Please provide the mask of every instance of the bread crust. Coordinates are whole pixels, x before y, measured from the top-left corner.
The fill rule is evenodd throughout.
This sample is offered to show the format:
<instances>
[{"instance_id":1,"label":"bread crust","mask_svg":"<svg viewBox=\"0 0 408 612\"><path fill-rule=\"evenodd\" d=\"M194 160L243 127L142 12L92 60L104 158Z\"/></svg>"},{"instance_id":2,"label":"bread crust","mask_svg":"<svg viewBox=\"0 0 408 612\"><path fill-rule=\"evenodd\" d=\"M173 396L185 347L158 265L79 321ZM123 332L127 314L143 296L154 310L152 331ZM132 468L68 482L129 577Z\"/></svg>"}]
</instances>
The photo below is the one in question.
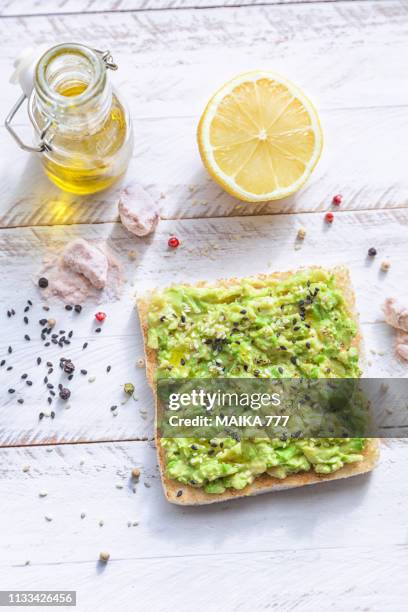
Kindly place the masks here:
<instances>
[{"instance_id":1,"label":"bread crust","mask_svg":"<svg viewBox=\"0 0 408 612\"><path fill-rule=\"evenodd\" d=\"M161 445L157 432L157 395L155 381L155 373L157 366L157 356L156 351L148 346L148 313L151 293L137 300L137 308L143 335L147 378L155 398L155 441L157 449L159 469L166 498L169 502L180 505L203 505L275 491L287 490L292 488L346 478L371 471L378 462L379 454L379 439L368 439L363 454L363 460L357 463L349 464L330 474L318 474L313 471L303 472L287 476L283 479L278 479L267 474L258 475L253 482L241 490L229 489L219 494L208 494L203 489L184 484L167 477L166 470L165 451ZM343 294L348 312L356 324L358 330L352 344L359 351L360 359L362 358L362 337L358 324L355 297L350 278L349 271L344 267L338 267L328 270L318 266L311 266L294 271L278 272L247 277L252 281L279 280L285 280L295 273L312 269L325 271L334 274L337 285ZM200 281L193 285L197 287L213 286L226 287L239 283L242 279L230 278L212 282ZM183 286L192 286L184 282Z\"/></svg>"}]
</instances>

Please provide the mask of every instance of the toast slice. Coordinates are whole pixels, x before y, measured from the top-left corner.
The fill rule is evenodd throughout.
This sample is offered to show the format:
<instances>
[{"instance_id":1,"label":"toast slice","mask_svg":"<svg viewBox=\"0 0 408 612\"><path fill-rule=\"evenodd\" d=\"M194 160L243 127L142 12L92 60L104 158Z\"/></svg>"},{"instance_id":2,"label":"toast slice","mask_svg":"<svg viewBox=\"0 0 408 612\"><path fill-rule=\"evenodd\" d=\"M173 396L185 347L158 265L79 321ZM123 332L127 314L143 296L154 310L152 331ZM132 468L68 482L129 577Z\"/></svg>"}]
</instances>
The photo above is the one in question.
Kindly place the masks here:
<instances>
[{"instance_id":1,"label":"toast slice","mask_svg":"<svg viewBox=\"0 0 408 612\"><path fill-rule=\"evenodd\" d=\"M157 397L155 381L155 375L157 367L157 357L156 350L148 347L148 317L150 298L149 295L137 300L137 305L144 341L147 379L154 393L156 405L155 434L159 467L165 495L168 501L180 505L202 505L265 493L341 479L369 472L375 467L379 457L379 439L368 439L363 452L363 461L349 464L331 474L318 474L312 470L289 475L282 480L265 474L257 476L253 482L240 490L228 489L222 493L216 494L206 493L203 489L184 484L169 478L166 474L166 461L165 452L157 435ZM342 293L349 314L356 324L358 323L355 305L355 297L348 270L343 267L338 267L329 271L335 276L336 284ZM271 279L283 281L293 275L295 271L289 271L251 277L252 281ZM215 283L199 282L194 285L200 287L210 286L227 287L238 283L242 279L233 278L225 280L220 280ZM357 348L361 359L362 347L362 338L359 329L351 344Z\"/></svg>"}]
</instances>

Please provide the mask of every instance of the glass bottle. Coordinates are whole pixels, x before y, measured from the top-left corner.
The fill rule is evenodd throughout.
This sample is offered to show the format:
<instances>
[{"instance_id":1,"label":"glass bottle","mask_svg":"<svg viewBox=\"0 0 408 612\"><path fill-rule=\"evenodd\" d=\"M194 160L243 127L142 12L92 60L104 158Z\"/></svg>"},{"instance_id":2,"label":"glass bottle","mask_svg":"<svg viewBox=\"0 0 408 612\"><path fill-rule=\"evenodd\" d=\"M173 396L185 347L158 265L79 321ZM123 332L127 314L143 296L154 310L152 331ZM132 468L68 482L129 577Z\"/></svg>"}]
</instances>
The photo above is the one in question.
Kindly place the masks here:
<instances>
[{"instance_id":1,"label":"glass bottle","mask_svg":"<svg viewBox=\"0 0 408 612\"><path fill-rule=\"evenodd\" d=\"M91 194L109 187L124 174L132 154L133 140L131 120L127 108L113 88L106 69L116 69L109 52L102 52L80 44L61 44L51 48L42 55L35 68L33 87L28 103L29 116L40 139L38 147L25 146L11 126L12 119L26 97L24 93L7 118L6 125L22 148L41 153L44 169L48 177L61 189L76 194Z\"/></svg>"}]
</instances>

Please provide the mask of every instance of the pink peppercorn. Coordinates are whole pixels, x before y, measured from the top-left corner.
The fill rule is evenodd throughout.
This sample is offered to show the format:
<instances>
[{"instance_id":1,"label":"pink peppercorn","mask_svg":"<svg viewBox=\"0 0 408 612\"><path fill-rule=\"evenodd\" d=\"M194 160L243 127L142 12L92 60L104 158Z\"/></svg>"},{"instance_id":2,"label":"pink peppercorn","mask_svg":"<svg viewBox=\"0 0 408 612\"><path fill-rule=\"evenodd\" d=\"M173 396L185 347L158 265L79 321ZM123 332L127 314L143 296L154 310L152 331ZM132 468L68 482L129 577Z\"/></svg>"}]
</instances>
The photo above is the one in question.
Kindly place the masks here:
<instances>
[{"instance_id":1,"label":"pink peppercorn","mask_svg":"<svg viewBox=\"0 0 408 612\"><path fill-rule=\"evenodd\" d=\"M170 238L169 238L168 242L168 246L172 248L177 248L180 244L180 242L178 238L174 236Z\"/></svg>"}]
</instances>

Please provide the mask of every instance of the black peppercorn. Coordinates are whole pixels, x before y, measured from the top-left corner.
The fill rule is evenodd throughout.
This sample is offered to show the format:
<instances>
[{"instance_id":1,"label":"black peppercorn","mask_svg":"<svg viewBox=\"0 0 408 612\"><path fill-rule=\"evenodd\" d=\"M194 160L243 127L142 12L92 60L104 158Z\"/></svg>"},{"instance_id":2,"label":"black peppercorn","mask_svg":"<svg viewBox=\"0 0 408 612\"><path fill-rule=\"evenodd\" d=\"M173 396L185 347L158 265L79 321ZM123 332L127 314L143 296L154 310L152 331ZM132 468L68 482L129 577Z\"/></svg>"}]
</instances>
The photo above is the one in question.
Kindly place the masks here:
<instances>
[{"instance_id":1,"label":"black peppercorn","mask_svg":"<svg viewBox=\"0 0 408 612\"><path fill-rule=\"evenodd\" d=\"M48 279L44 277L41 277L38 282L39 287L43 289L48 287Z\"/></svg>"},{"instance_id":2,"label":"black peppercorn","mask_svg":"<svg viewBox=\"0 0 408 612\"><path fill-rule=\"evenodd\" d=\"M68 400L71 394L70 390L67 388L62 387L60 390L59 395L62 400Z\"/></svg>"},{"instance_id":3,"label":"black peppercorn","mask_svg":"<svg viewBox=\"0 0 408 612\"><path fill-rule=\"evenodd\" d=\"M63 369L65 373L70 374L71 374L75 371L75 367L73 363L70 361L65 361L63 365Z\"/></svg>"}]
</instances>

